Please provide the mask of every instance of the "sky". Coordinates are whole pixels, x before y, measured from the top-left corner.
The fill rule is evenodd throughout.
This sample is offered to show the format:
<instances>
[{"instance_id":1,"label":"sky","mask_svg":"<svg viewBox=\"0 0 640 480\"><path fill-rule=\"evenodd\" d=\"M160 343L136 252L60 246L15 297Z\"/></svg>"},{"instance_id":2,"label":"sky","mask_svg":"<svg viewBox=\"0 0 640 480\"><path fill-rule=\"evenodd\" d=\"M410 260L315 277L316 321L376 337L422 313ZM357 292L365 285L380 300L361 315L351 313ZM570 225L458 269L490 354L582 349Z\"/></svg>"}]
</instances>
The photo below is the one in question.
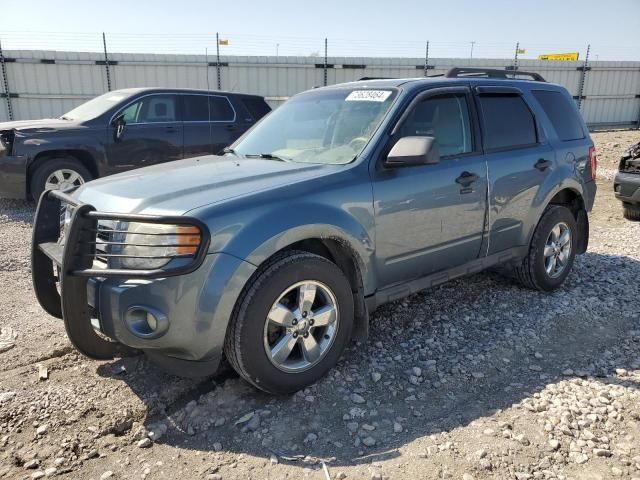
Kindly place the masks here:
<instances>
[{"instance_id":1,"label":"sky","mask_svg":"<svg viewBox=\"0 0 640 480\"><path fill-rule=\"evenodd\" d=\"M230 1L178 0L81 1L59 0L0 0L3 12L10 13L0 29L0 40L4 49L32 49L97 51L103 48L101 32L105 32L109 51L151 53L214 53L216 48L216 32L229 43L220 47L221 54L266 55L323 55L325 37L329 56L385 56L424 57L427 40L431 57L511 58L519 41L520 58L533 58L546 53L580 52L580 59L584 58L587 45L591 44L590 58L594 60L640 60L640 0L537 0L533 2L519 2L512 0L405 0L398 2L339 0Z\"/></svg>"}]
</instances>

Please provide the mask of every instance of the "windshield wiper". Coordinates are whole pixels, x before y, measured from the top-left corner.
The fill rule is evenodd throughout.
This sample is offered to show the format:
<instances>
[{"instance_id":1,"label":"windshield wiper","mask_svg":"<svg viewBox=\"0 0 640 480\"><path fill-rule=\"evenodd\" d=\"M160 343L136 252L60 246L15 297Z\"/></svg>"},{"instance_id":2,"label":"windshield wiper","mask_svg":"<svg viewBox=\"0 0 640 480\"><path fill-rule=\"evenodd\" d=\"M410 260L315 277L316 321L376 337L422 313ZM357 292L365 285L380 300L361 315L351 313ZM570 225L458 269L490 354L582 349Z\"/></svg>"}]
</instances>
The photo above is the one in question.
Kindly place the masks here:
<instances>
[{"instance_id":1,"label":"windshield wiper","mask_svg":"<svg viewBox=\"0 0 640 480\"><path fill-rule=\"evenodd\" d=\"M250 158L259 158L275 160L286 162L291 160L284 157L274 155L270 153L261 153L259 154L246 154L245 157Z\"/></svg>"}]
</instances>

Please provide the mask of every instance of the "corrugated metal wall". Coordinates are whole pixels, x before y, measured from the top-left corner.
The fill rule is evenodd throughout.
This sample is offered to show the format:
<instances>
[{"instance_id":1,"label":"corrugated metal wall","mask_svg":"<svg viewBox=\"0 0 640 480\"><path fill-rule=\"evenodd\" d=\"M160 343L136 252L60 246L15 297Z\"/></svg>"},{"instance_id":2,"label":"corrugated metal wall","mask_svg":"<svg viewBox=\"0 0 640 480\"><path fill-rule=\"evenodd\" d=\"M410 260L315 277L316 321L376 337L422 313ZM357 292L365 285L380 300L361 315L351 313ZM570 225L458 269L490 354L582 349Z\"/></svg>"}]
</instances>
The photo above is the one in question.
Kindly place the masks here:
<instances>
[{"instance_id":1,"label":"corrugated metal wall","mask_svg":"<svg viewBox=\"0 0 640 480\"><path fill-rule=\"evenodd\" d=\"M108 90L104 55L97 53L39 51L4 51L5 63L14 119L28 119L58 116L90 98ZM223 90L252 93L264 96L273 107L280 105L289 96L324 83L324 57L270 57L230 56L221 58L221 86ZM606 61L589 62L585 77L581 110L586 122L591 125L631 125L640 122L640 62ZM217 68L214 63L215 58L195 55L121 54L109 54L111 89L153 86L206 89L208 83L211 89L217 88ZM363 77L415 77L424 75L424 58L384 58L328 57L327 84L351 81ZM548 81L564 85L575 98L579 93L584 62L548 62L536 60L522 60L518 63L519 69L540 72ZM470 66L504 68L513 66L513 60L436 58L429 60L429 75L440 74L455 66ZM4 97L0 109L0 121L9 119L8 108Z\"/></svg>"}]
</instances>

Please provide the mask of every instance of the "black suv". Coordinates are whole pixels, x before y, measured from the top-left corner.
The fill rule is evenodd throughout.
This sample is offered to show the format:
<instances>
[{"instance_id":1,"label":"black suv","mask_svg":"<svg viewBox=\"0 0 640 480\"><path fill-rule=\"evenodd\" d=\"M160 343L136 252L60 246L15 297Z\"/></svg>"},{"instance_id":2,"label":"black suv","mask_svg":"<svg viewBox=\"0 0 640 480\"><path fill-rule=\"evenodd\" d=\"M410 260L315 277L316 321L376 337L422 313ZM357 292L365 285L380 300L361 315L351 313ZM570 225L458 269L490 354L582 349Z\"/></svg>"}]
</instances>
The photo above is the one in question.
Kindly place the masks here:
<instances>
[{"instance_id":1,"label":"black suv","mask_svg":"<svg viewBox=\"0 0 640 480\"><path fill-rule=\"evenodd\" d=\"M0 197L24 198L31 194L36 200L45 189L63 189L80 185L92 179L144 166L191 157L218 153L271 110L263 97L234 93L178 89L136 88L113 91L86 102L57 119L0 123Z\"/></svg>"},{"instance_id":2,"label":"black suv","mask_svg":"<svg viewBox=\"0 0 640 480\"><path fill-rule=\"evenodd\" d=\"M625 218L636 221L640 221L640 143L637 143L626 150L622 156L619 165L619 170L614 180L614 189L616 198L623 202L623 214Z\"/></svg>"}]
</instances>

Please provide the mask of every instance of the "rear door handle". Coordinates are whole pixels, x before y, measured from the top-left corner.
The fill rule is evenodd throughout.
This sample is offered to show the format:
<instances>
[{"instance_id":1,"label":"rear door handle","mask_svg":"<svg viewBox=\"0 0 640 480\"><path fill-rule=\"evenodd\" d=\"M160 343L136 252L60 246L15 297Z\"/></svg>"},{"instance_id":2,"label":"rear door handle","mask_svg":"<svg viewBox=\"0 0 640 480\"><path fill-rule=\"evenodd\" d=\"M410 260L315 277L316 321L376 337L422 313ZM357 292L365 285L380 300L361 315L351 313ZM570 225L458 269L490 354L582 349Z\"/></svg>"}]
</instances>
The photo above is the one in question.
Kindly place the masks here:
<instances>
[{"instance_id":1,"label":"rear door handle","mask_svg":"<svg viewBox=\"0 0 640 480\"><path fill-rule=\"evenodd\" d=\"M548 160L541 158L535 163L534 167L540 171L545 171L546 169L551 167L552 163L550 160Z\"/></svg>"},{"instance_id":2,"label":"rear door handle","mask_svg":"<svg viewBox=\"0 0 640 480\"><path fill-rule=\"evenodd\" d=\"M177 127L173 126L167 126L166 128L166 132L169 133L174 133L178 131Z\"/></svg>"},{"instance_id":3,"label":"rear door handle","mask_svg":"<svg viewBox=\"0 0 640 480\"><path fill-rule=\"evenodd\" d=\"M468 187L473 183L480 179L480 178L477 174L466 171L465 171L460 174L460 176L456 178L456 182L464 187Z\"/></svg>"},{"instance_id":4,"label":"rear door handle","mask_svg":"<svg viewBox=\"0 0 640 480\"><path fill-rule=\"evenodd\" d=\"M236 129L236 126L234 124L230 124L225 126L226 130L232 131Z\"/></svg>"}]
</instances>

